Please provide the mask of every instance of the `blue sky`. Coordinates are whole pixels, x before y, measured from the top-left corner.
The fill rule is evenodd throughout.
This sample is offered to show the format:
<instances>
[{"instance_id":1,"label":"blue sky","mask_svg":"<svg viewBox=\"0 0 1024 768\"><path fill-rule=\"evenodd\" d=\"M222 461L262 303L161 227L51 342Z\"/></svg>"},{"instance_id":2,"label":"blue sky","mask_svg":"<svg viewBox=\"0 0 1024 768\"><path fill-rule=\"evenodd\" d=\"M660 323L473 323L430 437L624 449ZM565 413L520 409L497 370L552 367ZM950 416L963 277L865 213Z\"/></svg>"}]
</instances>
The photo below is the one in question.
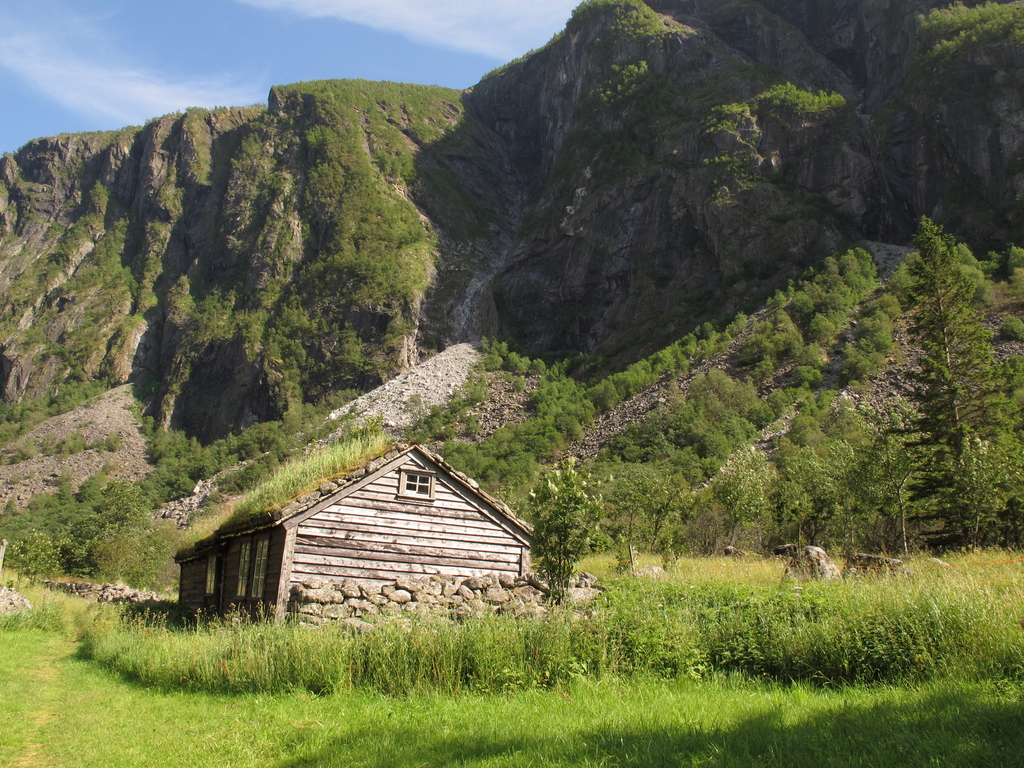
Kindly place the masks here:
<instances>
[{"instance_id":1,"label":"blue sky","mask_svg":"<svg viewBox=\"0 0 1024 768\"><path fill-rule=\"evenodd\" d=\"M562 27L579 0L0 0L0 152L13 151L31 139L66 132L115 129L192 106L229 106L264 103L271 85L326 78L360 78L468 87L489 70L543 44Z\"/></svg>"}]
</instances>

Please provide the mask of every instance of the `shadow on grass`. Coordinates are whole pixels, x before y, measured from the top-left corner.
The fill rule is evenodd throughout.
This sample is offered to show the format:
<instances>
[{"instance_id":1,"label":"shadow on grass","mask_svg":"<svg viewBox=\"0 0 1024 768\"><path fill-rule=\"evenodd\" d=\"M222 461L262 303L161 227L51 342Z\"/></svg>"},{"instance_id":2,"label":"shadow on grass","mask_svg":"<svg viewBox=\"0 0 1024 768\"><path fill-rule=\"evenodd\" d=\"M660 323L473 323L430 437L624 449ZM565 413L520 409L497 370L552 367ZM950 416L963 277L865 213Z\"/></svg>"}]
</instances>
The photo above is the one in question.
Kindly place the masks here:
<instances>
[{"instance_id":1,"label":"shadow on grass","mask_svg":"<svg viewBox=\"0 0 1024 768\"><path fill-rule=\"evenodd\" d=\"M465 722L465 728L443 733L437 728L384 720L377 724L315 746L307 755L278 763L279 768L344 765L390 768L405 766L541 765L628 766L831 766L1024 766L1024 705L977 693L916 693L908 690L905 701L858 705L834 699L806 716L787 716L786 711L761 712L726 725L713 724L730 718L712 715L704 722L700 712L650 712L641 723L624 722L612 714L607 718L618 722L597 728L573 711L561 712L556 718L522 723L511 706L507 722Z\"/></svg>"}]
</instances>

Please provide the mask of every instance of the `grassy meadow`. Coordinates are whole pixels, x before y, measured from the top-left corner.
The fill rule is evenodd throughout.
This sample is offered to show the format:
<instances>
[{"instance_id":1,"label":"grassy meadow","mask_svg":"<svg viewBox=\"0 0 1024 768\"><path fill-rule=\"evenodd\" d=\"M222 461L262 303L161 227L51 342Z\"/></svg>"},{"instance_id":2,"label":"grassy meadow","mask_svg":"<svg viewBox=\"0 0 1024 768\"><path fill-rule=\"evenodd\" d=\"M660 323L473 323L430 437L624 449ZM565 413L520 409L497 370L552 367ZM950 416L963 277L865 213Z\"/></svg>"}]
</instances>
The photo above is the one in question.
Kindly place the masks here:
<instances>
[{"instance_id":1,"label":"grassy meadow","mask_svg":"<svg viewBox=\"0 0 1024 768\"><path fill-rule=\"evenodd\" d=\"M615 579L610 559L586 562L610 587L589 617L565 610L542 623L503 617L462 623L412 622L365 635L226 621L199 626L28 591L37 607L34 615L0 619L0 765L49 766L187 765L192 766L615 766L875 765L1012 766L1024 763L1024 569L1014 553L989 552L948 559L949 568L922 557L913 579L867 579L835 585L783 583L781 564L766 560L684 560L661 581Z\"/></svg>"}]
</instances>

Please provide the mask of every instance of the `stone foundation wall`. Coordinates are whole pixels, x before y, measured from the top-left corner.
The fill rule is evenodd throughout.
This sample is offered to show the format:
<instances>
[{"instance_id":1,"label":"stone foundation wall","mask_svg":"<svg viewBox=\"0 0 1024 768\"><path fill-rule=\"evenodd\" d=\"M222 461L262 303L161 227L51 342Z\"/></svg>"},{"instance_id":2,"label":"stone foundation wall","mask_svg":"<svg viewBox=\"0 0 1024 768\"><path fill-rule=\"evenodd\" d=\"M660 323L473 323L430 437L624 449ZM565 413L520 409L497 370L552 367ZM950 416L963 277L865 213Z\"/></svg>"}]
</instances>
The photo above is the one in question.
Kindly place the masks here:
<instances>
[{"instance_id":1,"label":"stone foundation wall","mask_svg":"<svg viewBox=\"0 0 1024 768\"><path fill-rule=\"evenodd\" d=\"M515 616L542 617L548 612L545 602L549 589L535 574L517 578L504 574L490 573L480 577L461 578L444 575L399 578L392 584L370 584L348 579L338 584L316 579L307 580L292 587L289 606L291 615L302 623L319 625L341 620L358 626L371 617L398 617L413 614L438 616L459 619L494 613L510 614ZM569 599L576 602L592 599L601 591L596 585L596 578L588 574L580 574L570 590Z\"/></svg>"}]
</instances>

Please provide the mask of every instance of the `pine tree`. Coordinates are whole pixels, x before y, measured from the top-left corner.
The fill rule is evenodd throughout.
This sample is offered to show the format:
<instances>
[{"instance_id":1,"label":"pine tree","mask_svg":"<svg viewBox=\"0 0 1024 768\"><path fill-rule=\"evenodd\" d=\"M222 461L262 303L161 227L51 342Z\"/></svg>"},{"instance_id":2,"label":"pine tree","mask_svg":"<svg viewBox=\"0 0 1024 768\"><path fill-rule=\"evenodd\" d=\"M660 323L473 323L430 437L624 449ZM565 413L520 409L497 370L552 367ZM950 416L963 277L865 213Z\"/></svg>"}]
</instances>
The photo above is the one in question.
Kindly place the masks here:
<instances>
[{"instance_id":1,"label":"pine tree","mask_svg":"<svg viewBox=\"0 0 1024 768\"><path fill-rule=\"evenodd\" d=\"M983 453L995 457L1001 453L995 447L1007 440L1007 400L1002 390L1002 370L995 362L990 334L982 325L980 315L970 306L976 288L962 272L955 239L926 217L921 222L915 238L917 254L907 265L912 282L909 292L916 305L911 316L911 334L923 352L919 371L914 376L919 414L913 426L916 437L913 444L918 450L920 472L913 488L915 497L929 505L933 516L947 524L945 533L951 541L979 543L979 513L964 502L970 492L963 468L976 462L980 446L994 446Z\"/></svg>"}]
</instances>

